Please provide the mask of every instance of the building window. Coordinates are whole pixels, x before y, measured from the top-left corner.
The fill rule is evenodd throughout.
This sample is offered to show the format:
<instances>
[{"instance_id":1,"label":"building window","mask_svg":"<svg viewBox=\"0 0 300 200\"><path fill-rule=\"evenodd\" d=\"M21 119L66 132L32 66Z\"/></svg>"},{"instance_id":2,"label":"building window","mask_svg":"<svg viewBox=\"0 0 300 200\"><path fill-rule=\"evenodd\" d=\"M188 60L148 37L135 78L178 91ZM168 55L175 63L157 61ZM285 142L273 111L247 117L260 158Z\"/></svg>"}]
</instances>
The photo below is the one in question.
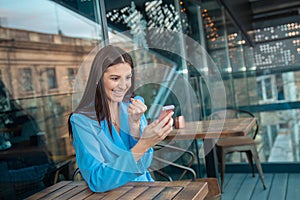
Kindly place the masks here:
<instances>
[{"instance_id":1,"label":"building window","mask_svg":"<svg viewBox=\"0 0 300 200\"><path fill-rule=\"evenodd\" d=\"M21 80L20 78L21 90L23 92L29 92L34 90L32 79L32 72L31 68L24 68L19 70L20 74Z\"/></svg>"},{"instance_id":2,"label":"building window","mask_svg":"<svg viewBox=\"0 0 300 200\"><path fill-rule=\"evenodd\" d=\"M47 71L47 75L48 89L54 89L58 87L57 83L56 72L55 68L48 68Z\"/></svg>"},{"instance_id":3,"label":"building window","mask_svg":"<svg viewBox=\"0 0 300 200\"><path fill-rule=\"evenodd\" d=\"M263 77L258 77L257 80L258 91L258 95L260 98L260 102L263 103L270 101L278 100L277 99L276 84L275 77L273 76L261 76Z\"/></svg>"},{"instance_id":4,"label":"building window","mask_svg":"<svg viewBox=\"0 0 300 200\"><path fill-rule=\"evenodd\" d=\"M66 78L68 86L67 84L67 86L69 91L72 91L75 80L76 75L78 71L78 69L74 68L68 68L67 71L67 76Z\"/></svg>"},{"instance_id":5,"label":"building window","mask_svg":"<svg viewBox=\"0 0 300 200\"><path fill-rule=\"evenodd\" d=\"M66 69L68 70L68 79L71 80L69 81L74 80L78 70L75 68L70 68Z\"/></svg>"},{"instance_id":6,"label":"building window","mask_svg":"<svg viewBox=\"0 0 300 200\"><path fill-rule=\"evenodd\" d=\"M277 99L280 101L281 100L285 100L285 95L284 90L283 79L281 74L277 74L276 76L277 90L278 95Z\"/></svg>"}]
</instances>

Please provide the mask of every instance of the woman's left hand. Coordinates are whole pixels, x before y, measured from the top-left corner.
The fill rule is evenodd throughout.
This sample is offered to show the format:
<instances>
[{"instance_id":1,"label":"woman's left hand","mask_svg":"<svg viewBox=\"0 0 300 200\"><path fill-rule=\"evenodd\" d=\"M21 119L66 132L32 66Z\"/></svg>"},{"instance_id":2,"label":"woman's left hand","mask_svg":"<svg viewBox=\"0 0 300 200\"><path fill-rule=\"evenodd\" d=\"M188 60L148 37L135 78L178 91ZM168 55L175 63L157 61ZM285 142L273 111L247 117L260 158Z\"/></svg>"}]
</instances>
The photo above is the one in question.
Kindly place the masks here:
<instances>
[{"instance_id":1,"label":"woman's left hand","mask_svg":"<svg viewBox=\"0 0 300 200\"><path fill-rule=\"evenodd\" d=\"M128 120L131 132L137 132L139 133L133 134L137 137L140 136L135 134L139 134L140 119L142 115L146 112L147 108L147 107L142 101L138 99L136 100L132 98L130 99L131 103L128 108Z\"/></svg>"}]
</instances>

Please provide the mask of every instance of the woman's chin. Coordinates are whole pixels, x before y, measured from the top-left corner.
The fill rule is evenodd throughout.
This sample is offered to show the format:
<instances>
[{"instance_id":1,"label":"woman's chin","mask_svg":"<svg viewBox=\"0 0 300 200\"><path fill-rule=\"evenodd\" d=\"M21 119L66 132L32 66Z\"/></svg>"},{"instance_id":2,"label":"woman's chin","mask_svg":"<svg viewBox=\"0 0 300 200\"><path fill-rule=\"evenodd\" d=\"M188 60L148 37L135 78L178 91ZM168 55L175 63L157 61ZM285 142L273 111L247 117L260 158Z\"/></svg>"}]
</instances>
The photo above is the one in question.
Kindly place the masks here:
<instances>
[{"instance_id":1,"label":"woman's chin","mask_svg":"<svg viewBox=\"0 0 300 200\"><path fill-rule=\"evenodd\" d=\"M124 97L125 96L115 96L114 99L114 101L119 102L123 101Z\"/></svg>"}]
</instances>

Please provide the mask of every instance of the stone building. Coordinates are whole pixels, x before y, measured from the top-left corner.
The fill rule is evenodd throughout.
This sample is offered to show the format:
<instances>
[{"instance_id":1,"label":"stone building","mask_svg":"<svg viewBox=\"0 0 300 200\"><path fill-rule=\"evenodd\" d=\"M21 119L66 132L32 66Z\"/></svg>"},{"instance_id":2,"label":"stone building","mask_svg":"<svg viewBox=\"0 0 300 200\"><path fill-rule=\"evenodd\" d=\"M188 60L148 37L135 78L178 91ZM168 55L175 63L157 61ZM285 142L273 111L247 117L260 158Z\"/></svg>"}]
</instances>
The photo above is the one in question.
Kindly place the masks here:
<instances>
[{"instance_id":1,"label":"stone building","mask_svg":"<svg viewBox=\"0 0 300 200\"><path fill-rule=\"evenodd\" d=\"M71 99L72 85L79 66L87 54L97 45L99 41L88 39L72 38L57 34L47 34L16 29L6 28L0 27L0 74L2 82L4 86L1 98L2 127L6 123L14 123L14 118L26 115L32 116L36 121L40 129L39 134L29 130L23 130L18 135L11 130L9 137L12 143L24 142L30 140L30 136L37 134L44 135L50 151L55 155L72 154L72 149L69 143L66 119L72 108ZM14 109L18 108L17 113Z\"/></svg>"}]
</instances>

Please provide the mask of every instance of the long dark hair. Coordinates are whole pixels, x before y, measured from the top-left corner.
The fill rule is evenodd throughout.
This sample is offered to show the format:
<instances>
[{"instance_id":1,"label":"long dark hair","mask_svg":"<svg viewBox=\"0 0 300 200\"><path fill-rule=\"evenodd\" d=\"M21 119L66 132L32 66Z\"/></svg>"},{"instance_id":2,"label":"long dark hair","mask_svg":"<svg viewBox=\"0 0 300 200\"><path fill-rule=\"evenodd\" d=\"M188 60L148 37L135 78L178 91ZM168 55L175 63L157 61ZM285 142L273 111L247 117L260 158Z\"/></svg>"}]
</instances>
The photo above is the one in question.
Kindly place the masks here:
<instances>
[{"instance_id":1,"label":"long dark hair","mask_svg":"<svg viewBox=\"0 0 300 200\"><path fill-rule=\"evenodd\" d=\"M88 112L85 110L89 110L93 109L92 113L96 115L97 120L100 125L100 121L106 119L111 136L112 134L112 123L108 101L106 93L104 88L103 77L104 72L111 66L122 63L127 63L131 66L132 70L132 83L131 87L123 99L129 99L129 97L133 96L134 78L134 64L131 56L127 52L120 48L112 45L108 45L100 50L96 55L92 63L91 70L90 69L89 79L85 91L81 100L77 108L74 112L69 115L68 122L68 126L69 134L72 139L73 133L71 124L70 119L73 113L80 113L85 114ZM95 80L95 76L99 76L97 68L102 67L100 78L97 78L97 82L96 87L94 93L94 97L93 101L87 98L87 95L92 88L88 86L96 83L90 80ZM94 102L94 106L90 105L92 101L93 104ZM102 63L100 67L99 64L99 63Z\"/></svg>"}]
</instances>

